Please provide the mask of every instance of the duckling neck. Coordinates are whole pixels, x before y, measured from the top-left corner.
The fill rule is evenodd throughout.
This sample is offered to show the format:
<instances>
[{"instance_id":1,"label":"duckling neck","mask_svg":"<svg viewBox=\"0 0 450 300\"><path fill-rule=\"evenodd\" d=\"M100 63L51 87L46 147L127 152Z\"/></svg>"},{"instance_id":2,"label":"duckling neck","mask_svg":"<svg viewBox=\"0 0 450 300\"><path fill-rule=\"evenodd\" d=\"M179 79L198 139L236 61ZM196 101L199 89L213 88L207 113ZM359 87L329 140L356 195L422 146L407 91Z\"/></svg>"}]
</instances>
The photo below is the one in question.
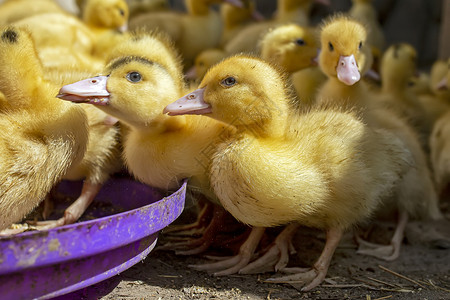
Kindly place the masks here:
<instances>
[{"instance_id":1,"label":"duckling neck","mask_svg":"<svg viewBox=\"0 0 450 300\"><path fill-rule=\"evenodd\" d=\"M209 13L209 5L203 0L186 0L186 8L188 13L192 15L208 15Z\"/></svg>"},{"instance_id":2,"label":"duckling neck","mask_svg":"<svg viewBox=\"0 0 450 300\"><path fill-rule=\"evenodd\" d=\"M288 120L287 121L288 114L284 111L273 111L272 116L270 120L266 120L249 124L245 124L236 126L237 130L242 133L250 134L258 138L274 138L284 136Z\"/></svg>"},{"instance_id":3,"label":"duckling neck","mask_svg":"<svg viewBox=\"0 0 450 300\"><path fill-rule=\"evenodd\" d=\"M384 78L382 84L382 92L387 93L392 92L396 92L402 90L407 87L408 81L407 79L402 76L384 76Z\"/></svg>"},{"instance_id":4,"label":"duckling neck","mask_svg":"<svg viewBox=\"0 0 450 300\"><path fill-rule=\"evenodd\" d=\"M181 116L171 117L167 115L162 114L157 117L151 121L144 124L137 125L137 124L132 125L132 127L136 128L141 131L145 131L148 134L153 135L157 135L161 134L180 130L185 127L186 123L186 116Z\"/></svg>"}]
</instances>

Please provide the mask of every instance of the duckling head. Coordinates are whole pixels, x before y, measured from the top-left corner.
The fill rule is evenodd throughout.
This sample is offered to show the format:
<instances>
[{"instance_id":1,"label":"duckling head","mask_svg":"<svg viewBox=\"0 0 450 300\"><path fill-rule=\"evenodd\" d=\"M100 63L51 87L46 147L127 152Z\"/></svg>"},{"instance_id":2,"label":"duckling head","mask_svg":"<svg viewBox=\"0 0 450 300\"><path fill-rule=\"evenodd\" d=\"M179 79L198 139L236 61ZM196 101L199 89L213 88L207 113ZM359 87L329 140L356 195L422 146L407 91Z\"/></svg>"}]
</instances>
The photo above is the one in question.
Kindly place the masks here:
<instances>
[{"instance_id":1,"label":"duckling head","mask_svg":"<svg viewBox=\"0 0 450 300\"><path fill-rule=\"evenodd\" d=\"M215 49L207 49L203 51L198 55L195 60L194 66L191 67L186 74L186 79L192 80L197 79L201 80L204 76L209 68L213 65L217 63L226 57L226 53L222 50L213 48Z\"/></svg>"},{"instance_id":2,"label":"duckling head","mask_svg":"<svg viewBox=\"0 0 450 300\"><path fill-rule=\"evenodd\" d=\"M352 85L359 81L363 70L364 65L360 59L364 59L363 49L367 36L367 32L365 28L360 22L343 15L336 15L325 21L321 28L320 40L321 42L321 51L319 57L319 63L320 67L325 74L330 77L336 77L345 84Z\"/></svg>"},{"instance_id":3,"label":"duckling head","mask_svg":"<svg viewBox=\"0 0 450 300\"><path fill-rule=\"evenodd\" d=\"M127 26L129 15L129 11L128 6L125 0L86 0L83 6L82 18L87 24L98 27L102 28L113 29L117 29L123 32L127 30Z\"/></svg>"},{"instance_id":4,"label":"duckling head","mask_svg":"<svg viewBox=\"0 0 450 300\"><path fill-rule=\"evenodd\" d=\"M236 127L244 127L260 132L264 131L267 125L279 119L284 120L285 115L289 101L284 75L277 70L268 63L260 59L243 55L239 55L228 58L211 68L207 73L200 84L198 89L167 106L163 111L169 115L194 114L203 114Z\"/></svg>"},{"instance_id":5,"label":"duckling head","mask_svg":"<svg viewBox=\"0 0 450 300\"><path fill-rule=\"evenodd\" d=\"M288 72L293 72L315 65L318 52L318 43L313 29L299 26L295 24L290 24L278 27L267 33L260 42L261 52L261 57L266 60L279 65Z\"/></svg>"},{"instance_id":6,"label":"duckling head","mask_svg":"<svg viewBox=\"0 0 450 300\"><path fill-rule=\"evenodd\" d=\"M161 111L171 100L182 95L183 86L181 64L173 49L155 34L143 34L134 36L126 43L117 46L117 49L112 50L109 62L103 71L104 75L86 79L72 84L67 85L61 88L58 97L68 101L94 104L107 113L132 126L145 127L151 126L158 117L162 116Z\"/></svg>"},{"instance_id":7,"label":"duckling head","mask_svg":"<svg viewBox=\"0 0 450 300\"><path fill-rule=\"evenodd\" d=\"M241 7L231 3L225 2L220 8L220 13L223 20L226 28L231 28L237 24L241 24L251 19L261 20L265 18L256 10L256 6L254 0L241 0L242 5Z\"/></svg>"},{"instance_id":8,"label":"duckling head","mask_svg":"<svg viewBox=\"0 0 450 300\"><path fill-rule=\"evenodd\" d=\"M380 68L383 85L387 84L396 86L401 87L406 87L411 79L416 73L416 69L417 53L413 46L405 43L398 43L390 46L385 52L382 58Z\"/></svg>"},{"instance_id":9,"label":"duckling head","mask_svg":"<svg viewBox=\"0 0 450 300\"><path fill-rule=\"evenodd\" d=\"M42 66L37 54L31 34L24 28L18 28L10 26L3 28L0 33L0 66L0 88L2 103L2 109L16 107L26 104L27 100L32 93L36 90L36 86L42 81ZM8 103L5 102L8 98Z\"/></svg>"}]
</instances>

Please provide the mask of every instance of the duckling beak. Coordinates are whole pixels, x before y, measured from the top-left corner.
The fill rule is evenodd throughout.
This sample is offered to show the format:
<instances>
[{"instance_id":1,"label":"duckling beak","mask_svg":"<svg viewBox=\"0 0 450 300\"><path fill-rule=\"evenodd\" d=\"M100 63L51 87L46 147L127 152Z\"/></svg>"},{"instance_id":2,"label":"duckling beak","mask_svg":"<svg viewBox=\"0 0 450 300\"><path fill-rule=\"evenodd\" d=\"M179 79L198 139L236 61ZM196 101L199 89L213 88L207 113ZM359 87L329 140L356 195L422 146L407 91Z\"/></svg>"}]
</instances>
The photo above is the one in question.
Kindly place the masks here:
<instances>
[{"instance_id":1,"label":"duckling beak","mask_svg":"<svg viewBox=\"0 0 450 300\"><path fill-rule=\"evenodd\" d=\"M436 86L437 90L447 90L449 88L447 83L447 79L445 76Z\"/></svg>"},{"instance_id":2,"label":"duckling beak","mask_svg":"<svg viewBox=\"0 0 450 300\"><path fill-rule=\"evenodd\" d=\"M124 24L118 28L119 32L124 33L128 30L128 23L126 23Z\"/></svg>"},{"instance_id":3,"label":"duckling beak","mask_svg":"<svg viewBox=\"0 0 450 300\"><path fill-rule=\"evenodd\" d=\"M166 106L163 111L163 114L167 114L170 116L182 115L189 114L193 114L197 115L211 113L212 111L211 106L204 102L204 88L201 88L194 91Z\"/></svg>"},{"instance_id":4,"label":"duckling beak","mask_svg":"<svg viewBox=\"0 0 450 300\"><path fill-rule=\"evenodd\" d=\"M360 72L359 72L357 64L353 54L349 56L340 56L337 68L336 67L337 75L338 79L342 82L349 86L354 84L360 80Z\"/></svg>"},{"instance_id":5,"label":"duckling beak","mask_svg":"<svg viewBox=\"0 0 450 300\"><path fill-rule=\"evenodd\" d=\"M109 98L110 94L107 90L106 86L108 77L106 76L98 76L91 78L85 79L74 83L63 86L56 97L61 99L78 103L87 103L99 105L109 105Z\"/></svg>"}]
</instances>

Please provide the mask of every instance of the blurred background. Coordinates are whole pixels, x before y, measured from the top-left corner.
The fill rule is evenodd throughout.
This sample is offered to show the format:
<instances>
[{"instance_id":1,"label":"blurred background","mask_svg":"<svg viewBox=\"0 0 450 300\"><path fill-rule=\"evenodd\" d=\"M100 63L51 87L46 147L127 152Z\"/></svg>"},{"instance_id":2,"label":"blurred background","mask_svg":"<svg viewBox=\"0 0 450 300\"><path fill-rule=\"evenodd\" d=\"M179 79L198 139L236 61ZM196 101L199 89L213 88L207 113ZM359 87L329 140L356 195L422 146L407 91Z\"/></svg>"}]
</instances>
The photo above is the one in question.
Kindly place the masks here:
<instances>
[{"instance_id":1,"label":"blurred background","mask_svg":"<svg viewBox=\"0 0 450 300\"><path fill-rule=\"evenodd\" d=\"M406 42L411 44L417 49L419 56L419 68L422 70L428 70L431 65L437 58L446 59L450 56L450 42L448 41L450 36L450 0L372 0L378 12L379 20L384 30L388 45L395 42ZM351 0L330 0L331 5L327 7L320 4L315 5L312 12L312 17L313 25L319 24L322 18L334 12L344 12L348 11L351 5ZM256 0L259 11L269 18L276 9L276 0ZM169 0L171 7L175 10L184 11L184 0ZM76 12L77 10L73 0L59 0L57 1L69 10Z\"/></svg>"}]
</instances>

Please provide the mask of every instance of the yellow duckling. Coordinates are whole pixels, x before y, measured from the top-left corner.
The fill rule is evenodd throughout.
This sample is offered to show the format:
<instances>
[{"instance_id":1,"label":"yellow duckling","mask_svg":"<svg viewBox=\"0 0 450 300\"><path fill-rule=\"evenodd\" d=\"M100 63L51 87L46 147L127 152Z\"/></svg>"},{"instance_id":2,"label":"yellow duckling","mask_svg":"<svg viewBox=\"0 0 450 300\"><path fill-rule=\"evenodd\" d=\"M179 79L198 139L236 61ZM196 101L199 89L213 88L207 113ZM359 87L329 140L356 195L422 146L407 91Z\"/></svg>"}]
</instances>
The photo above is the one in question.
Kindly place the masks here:
<instances>
[{"instance_id":1,"label":"yellow duckling","mask_svg":"<svg viewBox=\"0 0 450 300\"><path fill-rule=\"evenodd\" d=\"M130 30L134 30L142 28L150 30L157 29L168 34L175 43L182 55L185 68L189 68L193 65L195 57L202 51L206 49L218 47L223 29L223 23L219 14L210 7L214 4L220 4L225 2L229 2L238 6L243 6L239 0L186 0L185 3L187 13L169 12L159 12L144 14L137 17L130 21Z\"/></svg>"},{"instance_id":2,"label":"yellow duckling","mask_svg":"<svg viewBox=\"0 0 450 300\"><path fill-rule=\"evenodd\" d=\"M243 5L242 7L237 6L229 3L223 3L220 9L221 18L223 19L224 26L220 44L222 47L234 36L243 28L250 23L252 19L258 21L262 21L264 18L256 9L255 1L251 0L241 0Z\"/></svg>"},{"instance_id":3,"label":"yellow duckling","mask_svg":"<svg viewBox=\"0 0 450 300\"><path fill-rule=\"evenodd\" d=\"M427 121L425 109L419 99L408 87L410 80L416 72L416 66L417 54L415 49L411 45L404 43L398 43L390 46L383 55L381 63L381 75L382 83L381 92L378 98L383 104L394 111L403 118L407 120L419 134L420 138L424 140L422 143L426 148L429 134L431 130L431 125Z\"/></svg>"},{"instance_id":4,"label":"yellow duckling","mask_svg":"<svg viewBox=\"0 0 450 300\"><path fill-rule=\"evenodd\" d=\"M210 188L206 169L210 161L209 152L229 131L222 123L197 116L184 116L173 118L162 113L164 107L173 99L181 96L185 91L181 63L178 55L167 38L154 34L141 34L133 34L128 42L118 45L112 51L102 75L65 86L60 90L59 98L79 103L89 103L120 120L128 129L123 139L123 158L128 169L138 180L152 186L166 191L176 189L184 178L189 178L189 188L198 191L214 201L216 197Z\"/></svg>"},{"instance_id":5,"label":"yellow duckling","mask_svg":"<svg viewBox=\"0 0 450 300\"><path fill-rule=\"evenodd\" d=\"M223 59L228 55L221 49L214 48L212 49L208 49L203 51L196 57L194 65L186 72L185 77L187 80L191 80L195 81L197 80L201 80L206 73L209 68Z\"/></svg>"},{"instance_id":6,"label":"yellow duckling","mask_svg":"<svg viewBox=\"0 0 450 300\"><path fill-rule=\"evenodd\" d=\"M291 74L290 78L293 86L297 94L300 106L304 108L309 107L314 103L316 96L316 92L323 82L324 83L327 77L323 73L318 67L316 62L319 46L316 40L316 33L314 29L300 26L293 24L280 26L268 32L261 41L261 57L266 60L278 65Z\"/></svg>"},{"instance_id":7,"label":"yellow duckling","mask_svg":"<svg viewBox=\"0 0 450 300\"><path fill-rule=\"evenodd\" d=\"M450 144L448 139L450 132L450 119L449 104L447 106L444 110L445 111L437 120L434 125L430 138L430 151L431 161L433 168L435 180L438 192L442 193L450 181L450 163L449 154ZM440 93L443 101L445 96L446 103L450 103L450 58L447 65L447 75L439 82L438 87L444 91Z\"/></svg>"},{"instance_id":8,"label":"yellow duckling","mask_svg":"<svg viewBox=\"0 0 450 300\"><path fill-rule=\"evenodd\" d=\"M172 115L185 114L202 114L236 127L237 132L221 144L213 158L210 169L211 184L225 209L242 222L252 226L256 229L295 223L322 229L327 232L327 240L322 254L311 269L301 271L297 268L294 275L268 280L272 282L304 282L304 290L309 290L320 284L326 276L331 259L344 231L368 217L383 197L389 194L408 166L408 151L398 139L386 131L371 130L352 113L346 113L331 109L316 109L304 114L291 114L289 94L283 75L264 61L246 56L236 56L227 59L210 69L195 92L189 94L166 107L165 111Z\"/></svg>"},{"instance_id":9,"label":"yellow duckling","mask_svg":"<svg viewBox=\"0 0 450 300\"><path fill-rule=\"evenodd\" d=\"M348 12L350 16L363 23L368 29L368 33L366 42L373 48L372 52L377 60L382 57L378 54L380 54L384 51L386 43L383 30L378 20L377 12L373 4L373 0L352 0L352 6Z\"/></svg>"},{"instance_id":10,"label":"yellow duckling","mask_svg":"<svg viewBox=\"0 0 450 300\"><path fill-rule=\"evenodd\" d=\"M428 85L431 92L430 94L419 94L419 101L421 102L427 116L428 123L433 126L438 119L450 109L450 90L446 86L446 78L448 71L448 66L449 62L442 60L437 60L432 66L430 72Z\"/></svg>"},{"instance_id":11,"label":"yellow duckling","mask_svg":"<svg viewBox=\"0 0 450 300\"><path fill-rule=\"evenodd\" d=\"M166 11L170 9L170 6L167 0L127 0L128 8L129 6L130 15L130 19L136 17L136 16L144 13L160 11Z\"/></svg>"},{"instance_id":12,"label":"yellow duckling","mask_svg":"<svg viewBox=\"0 0 450 300\"><path fill-rule=\"evenodd\" d=\"M124 0L111 0L105 1L91 0L87 0L83 12L85 23L77 17L67 13L51 13L41 14L26 18L14 23L14 25L29 29L33 36L39 56L45 68L49 69L62 67L66 67L72 70L86 71L97 73L102 69L104 63L103 59L105 50L118 40L112 33L118 29L128 17L128 11Z\"/></svg>"},{"instance_id":13,"label":"yellow duckling","mask_svg":"<svg viewBox=\"0 0 450 300\"><path fill-rule=\"evenodd\" d=\"M392 239L390 245L386 246L375 245L359 241L363 247L367 246L371 249L362 249L358 252L373 255L386 260L392 260L398 257L405 227L409 217L416 217L438 219L442 217L438 204L438 200L425 155L421 147L418 136L405 120L385 107L381 107L377 98L369 89L366 83L360 80L361 76L360 70L364 68L360 60L363 56L363 49L365 43L366 31L364 27L360 22L342 15L336 15L325 21L321 31L321 52L319 58L319 67L329 77L318 93L317 102L323 105L339 105L343 111L356 110L371 127L385 129L395 134L407 147L413 156L413 166L398 184L395 190L395 202L399 212L399 221Z\"/></svg>"},{"instance_id":14,"label":"yellow duckling","mask_svg":"<svg viewBox=\"0 0 450 300\"><path fill-rule=\"evenodd\" d=\"M241 52L259 54L259 50L258 45L260 40L269 29L279 25L293 23L303 26L309 26L309 16L312 5L315 2L327 3L327 1L307 0L277 0L277 10L275 15L272 19L248 25L235 35L224 47L225 51L230 54L237 54Z\"/></svg>"},{"instance_id":15,"label":"yellow duckling","mask_svg":"<svg viewBox=\"0 0 450 300\"><path fill-rule=\"evenodd\" d=\"M128 27L129 10L126 0L86 0L82 10L81 17L84 22L97 36L102 34L106 31L113 30L118 30L122 32L126 31Z\"/></svg>"},{"instance_id":16,"label":"yellow duckling","mask_svg":"<svg viewBox=\"0 0 450 300\"><path fill-rule=\"evenodd\" d=\"M55 98L58 87L45 80L43 71L30 35L27 31L12 27L8 27L1 30L0 43L0 61L2 65L0 79L0 87L2 103L10 103L9 109L2 110L0 124L1 129L0 146L1 159L0 192L0 230L5 229L13 223L20 221L40 203L51 189L69 169L81 161L86 150L88 140L87 119L83 109L72 104L62 102Z\"/></svg>"},{"instance_id":17,"label":"yellow duckling","mask_svg":"<svg viewBox=\"0 0 450 300\"><path fill-rule=\"evenodd\" d=\"M57 3L53 0L5 0L0 5L0 25L4 25L12 23L31 16L40 14L45 13L65 13L65 10Z\"/></svg>"}]
</instances>

